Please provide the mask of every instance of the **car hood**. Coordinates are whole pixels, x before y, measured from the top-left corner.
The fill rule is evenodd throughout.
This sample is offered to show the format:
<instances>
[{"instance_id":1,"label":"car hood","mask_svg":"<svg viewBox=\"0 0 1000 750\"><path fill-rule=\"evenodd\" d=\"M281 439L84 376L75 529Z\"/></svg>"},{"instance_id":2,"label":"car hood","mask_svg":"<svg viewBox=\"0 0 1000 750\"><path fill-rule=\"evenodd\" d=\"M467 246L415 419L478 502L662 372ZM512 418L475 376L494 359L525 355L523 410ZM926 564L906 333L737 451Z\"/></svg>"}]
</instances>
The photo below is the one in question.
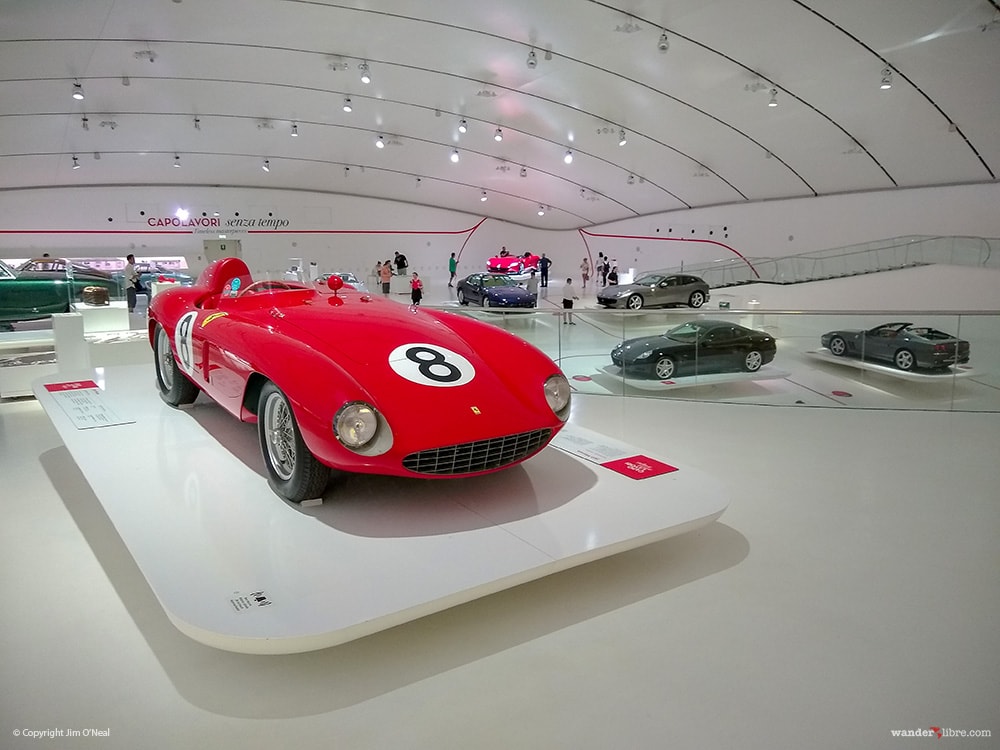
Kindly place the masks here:
<instances>
[{"instance_id":1,"label":"car hood","mask_svg":"<svg viewBox=\"0 0 1000 750\"><path fill-rule=\"evenodd\" d=\"M511 299L522 299L533 298L534 296L526 290L520 287L487 287L483 290L487 296L492 297Z\"/></svg>"},{"instance_id":2,"label":"car hood","mask_svg":"<svg viewBox=\"0 0 1000 750\"><path fill-rule=\"evenodd\" d=\"M634 283L629 284L617 285L610 285L603 288L598 295L600 297L614 297L633 292L647 290L653 287L650 285L640 284Z\"/></svg>"},{"instance_id":3,"label":"car hood","mask_svg":"<svg viewBox=\"0 0 1000 750\"><path fill-rule=\"evenodd\" d=\"M355 381L381 413L394 425L426 419L429 429L461 436L461 440L478 439L547 426L558 427L560 423L545 401L542 388L545 378L559 371L555 364L533 346L501 330L452 313L419 309L357 293L340 294L343 304L330 303L334 295L317 295L310 303L278 308L280 318L266 310L268 321L258 322L305 344L336 363ZM410 345L440 347L463 358L472 372L472 379L455 386L440 386L418 376L414 380L400 375L399 363L413 371L420 369L417 362L406 362L405 352ZM474 331L461 333L463 326L476 326Z\"/></svg>"},{"instance_id":4,"label":"car hood","mask_svg":"<svg viewBox=\"0 0 1000 750\"><path fill-rule=\"evenodd\" d=\"M626 340L616 348L624 357L634 357L646 351L655 349L659 350L686 346L688 342L682 342L671 339L661 335L642 337Z\"/></svg>"}]
</instances>

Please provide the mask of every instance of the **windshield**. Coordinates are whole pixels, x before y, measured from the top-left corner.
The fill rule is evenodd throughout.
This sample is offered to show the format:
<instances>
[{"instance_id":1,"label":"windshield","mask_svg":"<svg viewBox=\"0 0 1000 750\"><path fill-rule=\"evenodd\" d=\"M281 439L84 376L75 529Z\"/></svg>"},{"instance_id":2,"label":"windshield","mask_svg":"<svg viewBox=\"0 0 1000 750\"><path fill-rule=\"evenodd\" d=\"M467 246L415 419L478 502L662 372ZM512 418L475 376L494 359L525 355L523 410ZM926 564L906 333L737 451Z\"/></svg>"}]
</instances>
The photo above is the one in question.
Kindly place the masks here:
<instances>
[{"instance_id":1,"label":"windshield","mask_svg":"<svg viewBox=\"0 0 1000 750\"><path fill-rule=\"evenodd\" d=\"M653 285L657 284L664 280L666 277L660 274L649 273L636 277L635 284Z\"/></svg>"},{"instance_id":2,"label":"windshield","mask_svg":"<svg viewBox=\"0 0 1000 750\"><path fill-rule=\"evenodd\" d=\"M508 276L497 275L493 276L488 276L483 278L483 286L488 287L515 286L517 284Z\"/></svg>"},{"instance_id":3,"label":"windshield","mask_svg":"<svg viewBox=\"0 0 1000 750\"><path fill-rule=\"evenodd\" d=\"M2 261L0 261L0 278L15 278L16 274L14 272L12 268Z\"/></svg>"},{"instance_id":4,"label":"windshield","mask_svg":"<svg viewBox=\"0 0 1000 750\"><path fill-rule=\"evenodd\" d=\"M711 328L697 321L692 321L680 325L666 332L664 336L668 338L680 341L694 341L704 336Z\"/></svg>"}]
</instances>

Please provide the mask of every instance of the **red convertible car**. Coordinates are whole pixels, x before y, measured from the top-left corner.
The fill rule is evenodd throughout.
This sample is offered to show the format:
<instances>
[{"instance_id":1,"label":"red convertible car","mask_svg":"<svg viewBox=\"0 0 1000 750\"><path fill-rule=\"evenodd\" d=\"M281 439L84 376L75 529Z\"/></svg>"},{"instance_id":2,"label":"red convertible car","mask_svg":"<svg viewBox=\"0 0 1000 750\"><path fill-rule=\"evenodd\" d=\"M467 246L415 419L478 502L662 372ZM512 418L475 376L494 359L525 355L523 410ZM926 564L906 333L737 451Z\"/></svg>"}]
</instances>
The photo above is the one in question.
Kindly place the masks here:
<instances>
[{"instance_id":1,"label":"red convertible car","mask_svg":"<svg viewBox=\"0 0 1000 750\"><path fill-rule=\"evenodd\" d=\"M570 388L564 375L548 357L526 342L495 327L453 313L412 307L347 288L339 277L331 277L327 288L274 280L253 280L243 260L228 257L211 263L193 286L178 286L155 295L149 308L149 333L161 397L172 406L193 402L200 389L242 421L256 423L269 482L276 492L294 503L323 494L331 469L424 478L460 477L488 473L522 462L544 448L565 423L570 409Z\"/></svg>"},{"instance_id":2,"label":"red convertible car","mask_svg":"<svg viewBox=\"0 0 1000 750\"><path fill-rule=\"evenodd\" d=\"M521 272L523 267L523 257L514 255L508 255L504 256L495 256L490 258L487 262L487 269L489 272L506 274L517 274Z\"/></svg>"}]
</instances>

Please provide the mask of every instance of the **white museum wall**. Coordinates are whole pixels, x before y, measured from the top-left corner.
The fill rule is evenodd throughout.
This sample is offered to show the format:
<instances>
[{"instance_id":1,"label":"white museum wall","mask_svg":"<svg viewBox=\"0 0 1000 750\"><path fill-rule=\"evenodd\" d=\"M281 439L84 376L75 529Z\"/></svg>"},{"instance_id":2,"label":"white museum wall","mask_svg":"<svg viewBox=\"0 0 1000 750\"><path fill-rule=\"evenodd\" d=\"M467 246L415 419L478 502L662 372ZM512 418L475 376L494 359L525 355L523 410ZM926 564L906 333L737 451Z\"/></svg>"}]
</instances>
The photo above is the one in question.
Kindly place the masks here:
<instances>
[{"instance_id":1,"label":"white museum wall","mask_svg":"<svg viewBox=\"0 0 1000 750\"><path fill-rule=\"evenodd\" d=\"M512 252L545 252L554 260L553 277L576 270L588 249L592 258L604 250L624 268L661 268L734 257L733 251L748 257L776 257L910 234L1000 237L1000 184L993 184L884 191L728 205L640 217L577 231L546 231L415 204L389 202L352 196L271 190L150 187L31 189L0 194L0 257L17 258L40 254L125 256L184 255L194 271L202 266L202 240L218 238L220 230L242 243L243 255L255 270L281 270L292 257L317 262L321 270L346 270L367 274L377 260L390 258L397 249L407 254L412 268L432 277L444 276L451 251L459 255L461 273L476 271L504 244ZM177 228L148 225L151 217L171 217L181 205L206 224L218 212L219 227ZM228 224L236 219L256 222L257 234Z\"/></svg>"}]
</instances>

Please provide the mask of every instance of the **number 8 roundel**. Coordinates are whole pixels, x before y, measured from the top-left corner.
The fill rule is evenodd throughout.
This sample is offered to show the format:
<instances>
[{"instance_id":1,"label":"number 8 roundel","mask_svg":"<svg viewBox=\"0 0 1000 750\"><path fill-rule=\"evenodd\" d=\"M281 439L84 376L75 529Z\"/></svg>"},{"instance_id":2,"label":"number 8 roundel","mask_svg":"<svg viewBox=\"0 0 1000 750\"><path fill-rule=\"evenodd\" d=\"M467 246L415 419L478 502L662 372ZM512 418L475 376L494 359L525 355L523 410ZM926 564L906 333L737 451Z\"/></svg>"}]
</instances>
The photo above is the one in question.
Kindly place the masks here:
<instances>
[{"instance_id":1,"label":"number 8 roundel","mask_svg":"<svg viewBox=\"0 0 1000 750\"><path fill-rule=\"evenodd\" d=\"M427 343L410 343L399 346L389 354L388 361L392 370L405 379L420 385L435 387L453 387L463 385L471 381L475 376L474 366L464 357L443 347Z\"/></svg>"}]
</instances>

